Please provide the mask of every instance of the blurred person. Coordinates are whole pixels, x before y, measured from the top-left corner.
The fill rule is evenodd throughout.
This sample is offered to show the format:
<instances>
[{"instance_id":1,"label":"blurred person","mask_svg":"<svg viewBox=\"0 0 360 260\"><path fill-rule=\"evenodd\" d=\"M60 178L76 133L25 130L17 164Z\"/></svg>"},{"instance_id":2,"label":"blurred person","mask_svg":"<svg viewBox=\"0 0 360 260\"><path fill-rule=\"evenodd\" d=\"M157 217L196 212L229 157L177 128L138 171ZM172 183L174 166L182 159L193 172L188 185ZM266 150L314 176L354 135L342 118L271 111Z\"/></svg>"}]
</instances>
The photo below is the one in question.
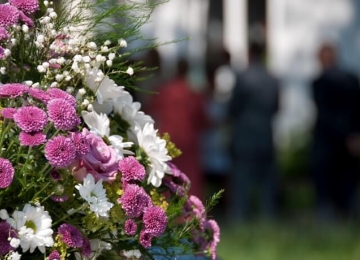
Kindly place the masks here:
<instances>
[{"instance_id":1,"label":"blurred person","mask_svg":"<svg viewBox=\"0 0 360 260\"><path fill-rule=\"evenodd\" d=\"M177 76L157 89L158 94L153 95L151 101L149 114L154 118L157 127L160 133L169 133L172 141L183 152L180 156L171 160L177 167L188 176L191 182L191 186L190 193L202 199L204 197L205 179L201 165L200 148L201 135L207 124L207 121L204 109L204 98L201 94L194 92L187 80L188 68L188 62L184 59L178 60L178 72Z\"/></svg>"},{"instance_id":2,"label":"blurred person","mask_svg":"<svg viewBox=\"0 0 360 260\"><path fill-rule=\"evenodd\" d=\"M317 198L317 209L320 218L334 218L337 212L346 215L353 214L355 209L355 198L359 171L358 166L358 160L356 155L359 151L360 145L359 139L360 129L360 88L358 78L350 73L339 67L337 63L337 54L334 46L325 43L319 50L319 61L322 67L322 72L312 83L313 96L317 111L317 117L314 130L314 135L311 164Z\"/></svg>"},{"instance_id":3,"label":"blurred person","mask_svg":"<svg viewBox=\"0 0 360 260\"><path fill-rule=\"evenodd\" d=\"M239 74L237 80L229 106L229 113L232 120L232 136L231 147L233 159L234 172L231 177L230 188L231 192L230 211L230 218L234 220L247 220L250 216L250 212L252 197L254 190L259 190L259 206L261 217L271 220L275 217L277 182L275 158L275 151L273 141L273 136L272 121L278 109L279 103L279 85L278 80L269 73L262 61L264 53L264 46L257 43L251 43L249 47L249 63L248 68Z\"/></svg>"}]
</instances>

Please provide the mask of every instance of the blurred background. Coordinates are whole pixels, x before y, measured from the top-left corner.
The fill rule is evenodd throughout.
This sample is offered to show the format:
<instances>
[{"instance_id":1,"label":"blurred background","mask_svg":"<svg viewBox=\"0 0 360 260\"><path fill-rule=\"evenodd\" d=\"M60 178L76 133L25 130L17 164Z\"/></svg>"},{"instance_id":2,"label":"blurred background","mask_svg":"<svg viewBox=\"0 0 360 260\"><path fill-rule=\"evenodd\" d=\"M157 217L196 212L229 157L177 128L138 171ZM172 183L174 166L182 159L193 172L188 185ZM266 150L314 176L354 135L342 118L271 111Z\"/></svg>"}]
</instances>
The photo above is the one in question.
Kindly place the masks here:
<instances>
[{"instance_id":1,"label":"blurred background","mask_svg":"<svg viewBox=\"0 0 360 260\"><path fill-rule=\"evenodd\" d=\"M155 94L138 93L137 99L142 100L144 111L152 116L161 132L169 132L172 139L184 153L173 161L192 181L192 193L204 199L220 189L226 189L220 203L209 213L217 219L222 229L221 241L218 251L219 259L229 260L306 259L360 259L359 211L360 207L358 183L360 155L360 100L359 96L360 56L360 0L171 0L156 9L148 22L142 29L145 36L163 42L189 38L179 42L162 46L154 50L140 54L137 58L158 69L151 72L152 77L140 84L143 89L159 92Z\"/></svg>"}]
</instances>

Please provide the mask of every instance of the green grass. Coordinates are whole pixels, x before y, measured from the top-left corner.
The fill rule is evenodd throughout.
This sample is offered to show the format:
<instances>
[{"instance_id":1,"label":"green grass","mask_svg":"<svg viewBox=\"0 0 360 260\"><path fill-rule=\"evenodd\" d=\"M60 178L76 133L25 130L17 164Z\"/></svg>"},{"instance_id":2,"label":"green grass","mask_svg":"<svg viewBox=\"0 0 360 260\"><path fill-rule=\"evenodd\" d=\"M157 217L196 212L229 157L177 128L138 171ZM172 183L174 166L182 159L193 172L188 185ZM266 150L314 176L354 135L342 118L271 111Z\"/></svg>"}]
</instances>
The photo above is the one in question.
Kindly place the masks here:
<instances>
[{"instance_id":1,"label":"green grass","mask_svg":"<svg viewBox=\"0 0 360 260\"><path fill-rule=\"evenodd\" d=\"M283 224L279 223L275 224L253 223L245 225L245 224L235 226L221 226L221 241L218 247L218 254L221 260L356 260L360 259L360 234L358 226L354 224L345 224L321 225L313 223L311 224L299 224L289 223Z\"/></svg>"}]
</instances>

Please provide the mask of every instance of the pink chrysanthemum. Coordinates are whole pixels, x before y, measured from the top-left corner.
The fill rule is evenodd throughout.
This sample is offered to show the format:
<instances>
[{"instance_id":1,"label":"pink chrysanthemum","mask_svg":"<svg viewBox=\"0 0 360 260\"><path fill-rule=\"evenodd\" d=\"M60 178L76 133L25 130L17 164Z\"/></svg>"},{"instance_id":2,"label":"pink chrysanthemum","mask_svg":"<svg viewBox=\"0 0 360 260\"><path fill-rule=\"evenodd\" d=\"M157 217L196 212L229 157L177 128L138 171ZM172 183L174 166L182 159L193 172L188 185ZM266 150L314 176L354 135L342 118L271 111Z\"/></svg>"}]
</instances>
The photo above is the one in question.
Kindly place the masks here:
<instances>
[{"instance_id":1,"label":"pink chrysanthemum","mask_svg":"<svg viewBox=\"0 0 360 260\"><path fill-rule=\"evenodd\" d=\"M84 237L83 239L82 254L84 256L88 258L89 258L92 252L91 246L90 242L88 238Z\"/></svg>"},{"instance_id":2,"label":"pink chrysanthemum","mask_svg":"<svg viewBox=\"0 0 360 260\"><path fill-rule=\"evenodd\" d=\"M6 4L0 4L0 26L4 27L8 27L13 25L18 21L19 15L19 11L16 7Z\"/></svg>"},{"instance_id":3,"label":"pink chrysanthemum","mask_svg":"<svg viewBox=\"0 0 360 260\"><path fill-rule=\"evenodd\" d=\"M15 171L11 163L8 159L0 158L0 188L6 188L12 183Z\"/></svg>"},{"instance_id":4,"label":"pink chrysanthemum","mask_svg":"<svg viewBox=\"0 0 360 260\"><path fill-rule=\"evenodd\" d=\"M150 197L143 188L135 184L128 184L127 186L126 184L126 189L124 190L124 194L118 199L118 203L122 203L122 208L124 209L127 216L132 218L134 217L138 217L142 215L146 207L152 206L152 202Z\"/></svg>"},{"instance_id":5,"label":"pink chrysanthemum","mask_svg":"<svg viewBox=\"0 0 360 260\"><path fill-rule=\"evenodd\" d=\"M77 132L71 134L71 138L75 146L76 152L76 156L78 157L83 156L90 152L90 144L87 139L85 135L79 132Z\"/></svg>"},{"instance_id":6,"label":"pink chrysanthemum","mask_svg":"<svg viewBox=\"0 0 360 260\"><path fill-rule=\"evenodd\" d=\"M29 88L28 93L28 94L34 98L39 100L45 103L52 99L51 98L49 94L44 91L40 89L33 88Z\"/></svg>"},{"instance_id":7,"label":"pink chrysanthemum","mask_svg":"<svg viewBox=\"0 0 360 260\"><path fill-rule=\"evenodd\" d=\"M50 100L47 105L47 109L49 118L49 120L53 122L56 129L65 130L71 130L75 128L80 122L80 120L76 113L75 107L71 105L67 100L60 98L57 98Z\"/></svg>"},{"instance_id":8,"label":"pink chrysanthemum","mask_svg":"<svg viewBox=\"0 0 360 260\"><path fill-rule=\"evenodd\" d=\"M212 234L212 238L210 242L208 244L208 246L207 246L212 256L212 260L216 260L217 256L216 252L216 248L218 244L220 241L220 229L216 221L214 220L207 220L205 224L205 229L210 231Z\"/></svg>"},{"instance_id":9,"label":"pink chrysanthemum","mask_svg":"<svg viewBox=\"0 0 360 260\"><path fill-rule=\"evenodd\" d=\"M39 10L39 1L37 0L9 0L9 3L14 6L18 8L20 10L26 13L32 13L38 10Z\"/></svg>"},{"instance_id":10,"label":"pink chrysanthemum","mask_svg":"<svg viewBox=\"0 0 360 260\"><path fill-rule=\"evenodd\" d=\"M17 113L14 114L14 120L15 122L20 128L22 130L29 133L32 132L38 132L43 130L47 123L47 116L45 112L41 109L35 106L25 106L27 107L22 107L17 110Z\"/></svg>"},{"instance_id":11,"label":"pink chrysanthemum","mask_svg":"<svg viewBox=\"0 0 360 260\"><path fill-rule=\"evenodd\" d=\"M146 232L150 233L152 236L157 237L161 236L164 232L166 228L167 224L167 217L165 211L161 208L157 206L153 206L145 209L143 217L143 220Z\"/></svg>"},{"instance_id":12,"label":"pink chrysanthemum","mask_svg":"<svg viewBox=\"0 0 360 260\"><path fill-rule=\"evenodd\" d=\"M144 166L139 163L136 159L135 157L131 156L127 157L126 157L119 161L118 167L119 171L121 171L122 175L122 179L121 177L122 182L141 181L143 181L146 175L146 172Z\"/></svg>"},{"instance_id":13,"label":"pink chrysanthemum","mask_svg":"<svg viewBox=\"0 0 360 260\"><path fill-rule=\"evenodd\" d=\"M69 198L69 196L67 195L57 196L59 195L53 195L49 198L55 202L60 203L62 203L68 200Z\"/></svg>"},{"instance_id":14,"label":"pink chrysanthemum","mask_svg":"<svg viewBox=\"0 0 360 260\"><path fill-rule=\"evenodd\" d=\"M146 249L150 247L151 247L152 238L151 234L147 233L146 230L142 230L140 233L140 237L139 240L141 245Z\"/></svg>"},{"instance_id":15,"label":"pink chrysanthemum","mask_svg":"<svg viewBox=\"0 0 360 260\"><path fill-rule=\"evenodd\" d=\"M75 107L76 105L76 101L75 97L74 97L70 94L60 89L56 88L49 88L47 91L48 94L53 98L58 98L67 100L71 105Z\"/></svg>"},{"instance_id":16,"label":"pink chrysanthemum","mask_svg":"<svg viewBox=\"0 0 360 260\"><path fill-rule=\"evenodd\" d=\"M49 162L52 166L62 168L62 167L66 167L72 163L76 156L76 152L75 147L73 143L70 138L67 138L63 136L56 136L56 137L48 141L45 146L45 156Z\"/></svg>"},{"instance_id":17,"label":"pink chrysanthemum","mask_svg":"<svg viewBox=\"0 0 360 260\"><path fill-rule=\"evenodd\" d=\"M126 220L124 225L125 233L126 234L130 236L135 235L137 230L137 225L135 221L131 219L127 219L129 220Z\"/></svg>"},{"instance_id":18,"label":"pink chrysanthemum","mask_svg":"<svg viewBox=\"0 0 360 260\"><path fill-rule=\"evenodd\" d=\"M61 239L64 243L73 248L79 248L83 246L83 237L80 231L74 226L70 224L66 223L64 223L58 228L58 232L60 236L61 234Z\"/></svg>"},{"instance_id":19,"label":"pink chrysanthemum","mask_svg":"<svg viewBox=\"0 0 360 260\"><path fill-rule=\"evenodd\" d=\"M61 257L58 251L56 250L55 250L51 252L48 257L49 260L60 260L61 258Z\"/></svg>"},{"instance_id":20,"label":"pink chrysanthemum","mask_svg":"<svg viewBox=\"0 0 360 260\"><path fill-rule=\"evenodd\" d=\"M46 142L46 136L44 133L40 132L35 132L29 133L22 131L21 131L19 135L20 145L24 146L28 146L32 147L37 146Z\"/></svg>"},{"instance_id":21,"label":"pink chrysanthemum","mask_svg":"<svg viewBox=\"0 0 360 260\"><path fill-rule=\"evenodd\" d=\"M4 27L0 27L0 41L8 39L10 36L8 32Z\"/></svg>"},{"instance_id":22,"label":"pink chrysanthemum","mask_svg":"<svg viewBox=\"0 0 360 260\"><path fill-rule=\"evenodd\" d=\"M29 88L28 86L22 84L16 83L9 83L1 86L0 87L0 97L13 97L11 98L17 97L27 92Z\"/></svg>"},{"instance_id":23,"label":"pink chrysanthemum","mask_svg":"<svg viewBox=\"0 0 360 260\"><path fill-rule=\"evenodd\" d=\"M12 119L14 118L14 114L18 111L17 110L16 108L3 108L1 111L2 116L7 119Z\"/></svg>"},{"instance_id":24,"label":"pink chrysanthemum","mask_svg":"<svg viewBox=\"0 0 360 260\"><path fill-rule=\"evenodd\" d=\"M34 21L25 14L24 12L20 11L19 14L19 20L25 24L29 27L31 28L34 27Z\"/></svg>"},{"instance_id":25,"label":"pink chrysanthemum","mask_svg":"<svg viewBox=\"0 0 360 260\"><path fill-rule=\"evenodd\" d=\"M14 249L10 244L9 239L10 238L17 237L15 232L13 229L7 222L3 221L1 222L0 223L0 256L3 256L10 252L10 251Z\"/></svg>"}]
</instances>

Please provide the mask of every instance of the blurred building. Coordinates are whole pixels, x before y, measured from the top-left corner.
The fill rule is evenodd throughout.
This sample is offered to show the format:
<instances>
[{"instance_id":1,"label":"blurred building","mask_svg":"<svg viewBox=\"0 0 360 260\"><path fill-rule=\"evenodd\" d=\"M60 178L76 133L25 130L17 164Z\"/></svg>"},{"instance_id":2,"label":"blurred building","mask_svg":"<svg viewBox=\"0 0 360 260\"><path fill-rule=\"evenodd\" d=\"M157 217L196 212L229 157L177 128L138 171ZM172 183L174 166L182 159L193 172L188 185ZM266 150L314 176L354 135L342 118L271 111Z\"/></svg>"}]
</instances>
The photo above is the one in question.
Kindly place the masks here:
<instances>
[{"instance_id":1,"label":"blurred building","mask_svg":"<svg viewBox=\"0 0 360 260\"><path fill-rule=\"evenodd\" d=\"M316 53L319 45L324 41L337 43L339 49L341 64L360 75L360 27L356 26L360 23L360 1L351 0L223 0L171 0L156 9L151 18L151 22L144 27L144 32L150 37L156 38L160 41L169 41L190 37L186 41L161 47L160 51L166 70L166 75L170 75L174 64L173 60L180 56L187 56L192 66L191 78L197 87L204 84L205 61L217 60L218 50L225 46L230 52L232 65L237 69L243 68L247 63L247 47L249 41L265 41L267 45L267 61L270 69L282 79L283 86L282 95L282 109L276 122L276 135L279 143L286 144L294 131L306 131L312 124L314 116L314 110L309 93L309 83L318 71Z\"/></svg>"}]
</instances>

